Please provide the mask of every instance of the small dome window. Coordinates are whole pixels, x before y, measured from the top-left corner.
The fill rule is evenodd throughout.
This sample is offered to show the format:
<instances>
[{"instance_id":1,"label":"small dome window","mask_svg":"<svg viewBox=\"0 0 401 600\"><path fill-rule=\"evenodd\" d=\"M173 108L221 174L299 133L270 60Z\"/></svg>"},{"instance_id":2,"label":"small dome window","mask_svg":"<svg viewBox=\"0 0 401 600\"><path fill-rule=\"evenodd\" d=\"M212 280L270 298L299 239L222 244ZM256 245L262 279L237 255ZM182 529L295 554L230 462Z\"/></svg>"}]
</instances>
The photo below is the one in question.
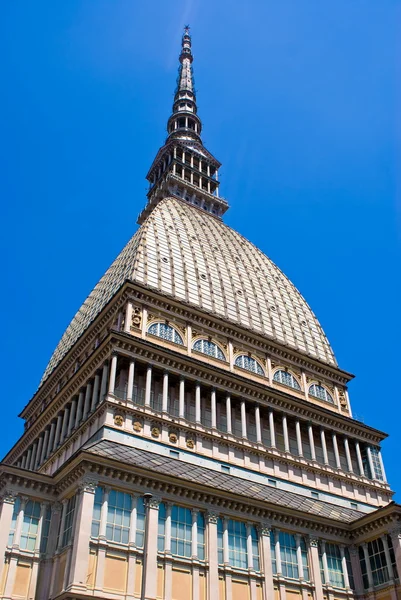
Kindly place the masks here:
<instances>
[{"instance_id":1,"label":"small dome window","mask_svg":"<svg viewBox=\"0 0 401 600\"><path fill-rule=\"evenodd\" d=\"M301 391L301 388L297 380L292 373L288 372L284 370L279 370L274 373L273 379L274 381L292 388L298 391Z\"/></svg>"},{"instance_id":2,"label":"small dome window","mask_svg":"<svg viewBox=\"0 0 401 600\"><path fill-rule=\"evenodd\" d=\"M213 342L206 339L198 339L193 345L193 350L224 361L225 359L225 355L217 344Z\"/></svg>"},{"instance_id":3,"label":"small dome window","mask_svg":"<svg viewBox=\"0 0 401 600\"><path fill-rule=\"evenodd\" d=\"M318 384L312 384L309 388L309 396L334 404L334 400L331 394L322 386Z\"/></svg>"},{"instance_id":4,"label":"small dome window","mask_svg":"<svg viewBox=\"0 0 401 600\"><path fill-rule=\"evenodd\" d=\"M235 366L237 366L247 370L263 376L264 372L260 364L253 358L247 355L243 354L238 356L235 360Z\"/></svg>"},{"instance_id":5,"label":"small dome window","mask_svg":"<svg viewBox=\"0 0 401 600\"><path fill-rule=\"evenodd\" d=\"M148 329L148 333L150 334L175 343L180 345L184 345L181 335L171 326L165 323L159 322L152 324Z\"/></svg>"}]
</instances>

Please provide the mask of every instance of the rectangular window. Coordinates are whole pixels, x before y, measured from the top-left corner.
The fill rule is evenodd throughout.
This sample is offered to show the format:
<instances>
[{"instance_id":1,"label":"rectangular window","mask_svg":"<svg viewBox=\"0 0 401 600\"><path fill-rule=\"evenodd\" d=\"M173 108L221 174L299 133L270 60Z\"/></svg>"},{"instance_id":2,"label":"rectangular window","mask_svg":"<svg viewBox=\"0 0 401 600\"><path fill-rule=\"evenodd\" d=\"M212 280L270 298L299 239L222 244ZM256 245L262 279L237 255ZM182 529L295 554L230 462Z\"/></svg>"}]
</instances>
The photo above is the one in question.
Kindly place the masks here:
<instances>
[{"instance_id":1,"label":"rectangular window","mask_svg":"<svg viewBox=\"0 0 401 600\"><path fill-rule=\"evenodd\" d=\"M20 541L20 548L24 550L33 551L35 550L37 536L39 524L41 508L40 504L41 503L29 500L26 504L24 511L24 515Z\"/></svg>"},{"instance_id":2,"label":"rectangular window","mask_svg":"<svg viewBox=\"0 0 401 600\"><path fill-rule=\"evenodd\" d=\"M383 544L382 540L379 538L368 543L368 550L374 585L377 586L387 582L389 579L389 575L386 560Z\"/></svg>"},{"instance_id":3,"label":"rectangular window","mask_svg":"<svg viewBox=\"0 0 401 600\"><path fill-rule=\"evenodd\" d=\"M379 455L380 450L376 447L372 446L370 448L373 466L374 474L373 472L373 477L378 480L383 481L383 475L380 458Z\"/></svg>"},{"instance_id":4,"label":"rectangular window","mask_svg":"<svg viewBox=\"0 0 401 600\"><path fill-rule=\"evenodd\" d=\"M275 542L274 535L273 531L271 531L270 536L270 544L272 563L272 570L273 574L277 574L277 566L275 550Z\"/></svg>"},{"instance_id":5,"label":"rectangular window","mask_svg":"<svg viewBox=\"0 0 401 600\"><path fill-rule=\"evenodd\" d=\"M392 567L393 567L394 577L398 579L399 577L396 562L394 549L392 540L390 535L387 535L387 539Z\"/></svg>"},{"instance_id":6,"label":"rectangular window","mask_svg":"<svg viewBox=\"0 0 401 600\"><path fill-rule=\"evenodd\" d=\"M245 523L229 519L228 522L228 539L229 559L231 566L247 569L247 540L246 527Z\"/></svg>"},{"instance_id":7,"label":"rectangular window","mask_svg":"<svg viewBox=\"0 0 401 600\"><path fill-rule=\"evenodd\" d=\"M191 510L183 507L174 506L172 507L171 524L171 550L173 555L188 557L191 557L192 551L192 515Z\"/></svg>"},{"instance_id":8,"label":"rectangular window","mask_svg":"<svg viewBox=\"0 0 401 600\"><path fill-rule=\"evenodd\" d=\"M366 564L365 555L362 547L360 545L359 550L359 558L361 570L363 581L364 589L368 589L369 587L369 582L367 574L367 568Z\"/></svg>"},{"instance_id":9,"label":"rectangular window","mask_svg":"<svg viewBox=\"0 0 401 600\"><path fill-rule=\"evenodd\" d=\"M132 505L132 498L130 494L114 490L109 491L106 530L106 540L117 542L117 543L128 544L129 538L129 528Z\"/></svg>"},{"instance_id":10,"label":"rectangular window","mask_svg":"<svg viewBox=\"0 0 401 600\"><path fill-rule=\"evenodd\" d=\"M252 546L252 550L253 568L257 571L261 570L260 569L259 548L259 542L257 530L255 526L251 527Z\"/></svg>"},{"instance_id":11,"label":"rectangular window","mask_svg":"<svg viewBox=\"0 0 401 600\"><path fill-rule=\"evenodd\" d=\"M299 579L299 574L296 547L296 543L295 536L291 534L284 532L280 531L279 537L280 547L280 551L282 571L283 576L294 579Z\"/></svg>"},{"instance_id":12,"label":"rectangular window","mask_svg":"<svg viewBox=\"0 0 401 600\"><path fill-rule=\"evenodd\" d=\"M91 537L99 537L100 528L101 510L103 502L104 495L104 491L102 487L97 486L96 488L94 500L93 519L92 517Z\"/></svg>"},{"instance_id":13,"label":"rectangular window","mask_svg":"<svg viewBox=\"0 0 401 600\"><path fill-rule=\"evenodd\" d=\"M17 517L20 510L21 502L19 497L17 497L15 501L13 511L10 529L8 541L8 546L12 546L14 538L14 536L16 525Z\"/></svg>"},{"instance_id":14,"label":"rectangular window","mask_svg":"<svg viewBox=\"0 0 401 600\"><path fill-rule=\"evenodd\" d=\"M326 543L325 545L329 579L331 584L335 587L343 588L345 587L342 566L341 555L339 546L330 543ZM322 581L326 583L324 576L323 562L321 562L322 576L323 577Z\"/></svg>"},{"instance_id":15,"label":"rectangular window","mask_svg":"<svg viewBox=\"0 0 401 600\"><path fill-rule=\"evenodd\" d=\"M350 553L348 548L345 548L345 553L347 568L348 577L349 581L350 588L355 591L355 585L352 568Z\"/></svg>"},{"instance_id":16,"label":"rectangular window","mask_svg":"<svg viewBox=\"0 0 401 600\"><path fill-rule=\"evenodd\" d=\"M62 547L67 546L71 541L75 510L76 500L76 496L74 495L68 499L65 516L64 527L62 539Z\"/></svg>"}]
</instances>

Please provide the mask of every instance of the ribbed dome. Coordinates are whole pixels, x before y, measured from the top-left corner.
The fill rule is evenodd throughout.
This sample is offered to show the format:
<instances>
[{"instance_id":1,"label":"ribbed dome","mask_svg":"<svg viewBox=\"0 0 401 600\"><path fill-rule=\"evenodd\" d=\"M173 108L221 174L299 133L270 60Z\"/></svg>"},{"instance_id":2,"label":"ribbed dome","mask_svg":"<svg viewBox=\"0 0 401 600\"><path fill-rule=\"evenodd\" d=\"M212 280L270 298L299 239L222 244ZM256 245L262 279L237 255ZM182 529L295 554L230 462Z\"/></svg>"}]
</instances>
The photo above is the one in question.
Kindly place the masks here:
<instances>
[{"instance_id":1,"label":"ribbed dome","mask_svg":"<svg viewBox=\"0 0 401 600\"><path fill-rule=\"evenodd\" d=\"M160 202L122 251L88 297L73 319L60 341L46 369L42 381L46 378L124 282L128 279L164 293L256 332L331 365L336 365L334 354L317 319L300 293L270 259L243 237L220 220L177 199L170 197Z\"/></svg>"}]
</instances>

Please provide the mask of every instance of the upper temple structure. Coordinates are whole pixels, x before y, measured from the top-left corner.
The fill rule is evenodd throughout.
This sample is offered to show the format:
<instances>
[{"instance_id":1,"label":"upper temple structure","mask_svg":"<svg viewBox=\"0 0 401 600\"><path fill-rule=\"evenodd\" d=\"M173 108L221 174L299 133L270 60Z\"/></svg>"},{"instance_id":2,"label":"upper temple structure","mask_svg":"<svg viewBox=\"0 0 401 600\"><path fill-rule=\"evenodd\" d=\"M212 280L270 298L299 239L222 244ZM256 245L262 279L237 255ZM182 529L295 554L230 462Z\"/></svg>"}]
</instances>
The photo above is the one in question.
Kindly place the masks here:
<instances>
[{"instance_id":1,"label":"upper temple structure","mask_svg":"<svg viewBox=\"0 0 401 600\"><path fill-rule=\"evenodd\" d=\"M392 501L392 492L386 478L380 447L386 434L353 418L347 386L353 376L339 367L321 325L300 292L265 254L222 221L229 204L219 195L219 161L203 146L193 73L190 30L185 27L179 59L179 75L165 143L158 151L147 175L149 186L146 203L138 219L139 227L75 315L51 357L38 389L19 416L25 420L25 431L0 464L0 598L12 600L318 600L401 600L401 507Z\"/></svg>"}]
</instances>

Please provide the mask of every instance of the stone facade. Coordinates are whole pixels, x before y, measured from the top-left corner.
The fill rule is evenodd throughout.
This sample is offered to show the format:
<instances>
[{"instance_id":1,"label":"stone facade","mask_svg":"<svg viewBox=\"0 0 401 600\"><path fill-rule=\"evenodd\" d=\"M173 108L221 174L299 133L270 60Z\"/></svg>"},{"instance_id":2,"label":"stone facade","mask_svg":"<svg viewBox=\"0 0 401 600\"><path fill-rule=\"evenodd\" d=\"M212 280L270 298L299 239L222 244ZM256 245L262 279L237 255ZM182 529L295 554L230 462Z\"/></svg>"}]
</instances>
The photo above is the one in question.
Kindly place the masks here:
<instances>
[{"instance_id":1,"label":"stone facade","mask_svg":"<svg viewBox=\"0 0 401 600\"><path fill-rule=\"evenodd\" d=\"M380 450L385 434L353 419L346 385L353 376L339 368L323 330L301 295L269 259L220 220L228 205L218 194L218 162L202 145L192 78L191 40L186 29L183 38L180 75L166 142L150 168L148 203L140 217L141 226L74 318L49 363L38 391L22 411L26 430L1 463L0 566L0 597L7 599L75 599L90 598L121 600L337 600L351 598L401 599L401 507L392 502Z\"/></svg>"}]
</instances>

